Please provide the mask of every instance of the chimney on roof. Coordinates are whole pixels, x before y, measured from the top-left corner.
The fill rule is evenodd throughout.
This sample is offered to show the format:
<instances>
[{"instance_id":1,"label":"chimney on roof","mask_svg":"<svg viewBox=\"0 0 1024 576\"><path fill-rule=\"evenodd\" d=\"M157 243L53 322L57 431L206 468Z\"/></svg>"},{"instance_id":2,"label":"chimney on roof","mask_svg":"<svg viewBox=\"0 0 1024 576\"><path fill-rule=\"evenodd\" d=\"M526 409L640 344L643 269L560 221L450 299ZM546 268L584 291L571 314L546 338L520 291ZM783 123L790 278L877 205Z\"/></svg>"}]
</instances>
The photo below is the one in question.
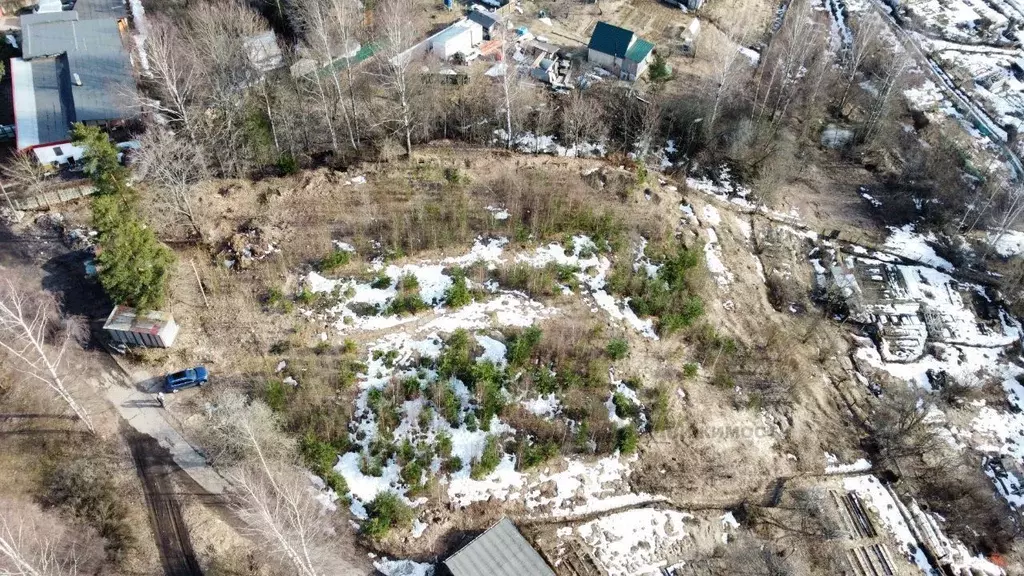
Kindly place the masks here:
<instances>
[{"instance_id":1,"label":"chimney on roof","mask_svg":"<svg viewBox=\"0 0 1024 576\"><path fill-rule=\"evenodd\" d=\"M82 81L78 73L73 73L72 76L73 84L77 86L82 86Z\"/></svg>"}]
</instances>

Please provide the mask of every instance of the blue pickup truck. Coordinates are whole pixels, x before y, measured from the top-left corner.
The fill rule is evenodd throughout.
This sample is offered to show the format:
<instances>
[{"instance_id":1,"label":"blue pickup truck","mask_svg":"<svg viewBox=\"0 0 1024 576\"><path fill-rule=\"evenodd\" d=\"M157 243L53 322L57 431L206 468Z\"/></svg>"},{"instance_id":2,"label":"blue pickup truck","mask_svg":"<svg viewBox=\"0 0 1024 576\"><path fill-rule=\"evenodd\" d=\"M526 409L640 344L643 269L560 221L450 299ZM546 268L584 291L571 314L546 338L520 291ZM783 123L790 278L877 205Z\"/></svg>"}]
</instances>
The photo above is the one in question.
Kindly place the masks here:
<instances>
[{"instance_id":1,"label":"blue pickup truck","mask_svg":"<svg viewBox=\"0 0 1024 576\"><path fill-rule=\"evenodd\" d=\"M195 386L201 386L208 381L208 372L206 368L202 366L188 369L170 374L166 376L164 384L164 392L172 393Z\"/></svg>"}]
</instances>

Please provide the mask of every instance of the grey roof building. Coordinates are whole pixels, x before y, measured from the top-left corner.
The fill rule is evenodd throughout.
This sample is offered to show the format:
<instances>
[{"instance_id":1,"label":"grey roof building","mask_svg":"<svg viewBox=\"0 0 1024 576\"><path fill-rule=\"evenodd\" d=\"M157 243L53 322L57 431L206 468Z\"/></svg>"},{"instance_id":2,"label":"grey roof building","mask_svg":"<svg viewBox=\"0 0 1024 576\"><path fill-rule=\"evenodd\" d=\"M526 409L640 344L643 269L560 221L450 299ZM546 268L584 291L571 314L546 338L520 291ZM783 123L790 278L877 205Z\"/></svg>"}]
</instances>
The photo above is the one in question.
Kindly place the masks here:
<instances>
[{"instance_id":1,"label":"grey roof building","mask_svg":"<svg viewBox=\"0 0 1024 576\"><path fill-rule=\"evenodd\" d=\"M444 566L452 576L555 576L555 574L536 550L531 546L508 518L504 518L443 562Z\"/></svg>"},{"instance_id":2,"label":"grey roof building","mask_svg":"<svg viewBox=\"0 0 1024 576\"><path fill-rule=\"evenodd\" d=\"M69 141L70 125L76 122L107 126L133 117L138 113L134 102L135 82L130 59L122 41L119 21L112 19L80 20L76 11L22 17L22 35L23 57L11 59L11 75L13 84L17 149L22 150L42 145Z\"/></svg>"},{"instance_id":3,"label":"grey roof building","mask_svg":"<svg viewBox=\"0 0 1024 576\"><path fill-rule=\"evenodd\" d=\"M73 5L72 10L78 13L80 20L106 19L118 20L127 18L128 14L126 4L124 0L76 0Z\"/></svg>"},{"instance_id":4,"label":"grey roof building","mask_svg":"<svg viewBox=\"0 0 1024 576\"><path fill-rule=\"evenodd\" d=\"M498 31L502 25L503 20L500 14L493 12L487 12L473 9L469 12L468 17L469 20L478 24L483 28L485 39L491 39Z\"/></svg>"}]
</instances>

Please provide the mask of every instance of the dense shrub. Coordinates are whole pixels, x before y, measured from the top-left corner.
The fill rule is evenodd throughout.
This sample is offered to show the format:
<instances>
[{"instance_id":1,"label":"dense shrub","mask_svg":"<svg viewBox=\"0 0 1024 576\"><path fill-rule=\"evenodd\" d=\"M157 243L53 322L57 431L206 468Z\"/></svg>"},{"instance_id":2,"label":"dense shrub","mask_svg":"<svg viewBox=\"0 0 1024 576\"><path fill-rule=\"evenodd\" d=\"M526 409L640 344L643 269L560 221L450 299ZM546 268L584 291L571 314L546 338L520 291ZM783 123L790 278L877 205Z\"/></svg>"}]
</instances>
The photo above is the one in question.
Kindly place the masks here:
<instances>
[{"instance_id":1,"label":"dense shrub","mask_svg":"<svg viewBox=\"0 0 1024 576\"><path fill-rule=\"evenodd\" d=\"M364 524L362 529L364 534L374 539L380 539L384 537L393 529L401 529L410 526L414 516L411 508L396 494L388 490L377 495L365 508L369 519Z\"/></svg>"},{"instance_id":2,"label":"dense shrub","mask_svg":"<svg viewBox=\"0 0 1024 576\"><path fill-rule=\"evenodd\" d=\"M453 308L459 308L472 302L472 296L469 290L464 270L456 268L451 274L453 283L446 291L444 297L446 306Z\"/></svg>"},{"instance_id":3,"label":"dense shrub","mask_svg":"<svg viewBox=\"0 0 1024 576\"><path fill-rule=\"evenodd\" d=\"M619 258L608 280L609 289L616 294L629 298L629 306L640 317L657 317L656 328L660 334L670 334L690 325L704 313L703 302L693 292L689 284L689 275L701 262L699 253L680 245L676 252L664 258L655 278L651 278L644 266L634 270L631 259Z\"/></svg>"},{"instance_id":4,"label":"dense shrub","mask_svg":"<svg viewBox=\"0 0 1024 576\"><path fill-rule=\"evenodd\" d=\"M698 373L699 369L699 365L693 362L684 364L683 369L683 376L687 379L691 379L695 377Z\"/></svg>"},{"instance_id":5,"label":"dense shrub","mask_svg":"<svg viewBox=\"0 0 1024 576\"><path fill-rule=\"evenodd\" d=\"M465 382L472 380L471 374L474 363L470 353L470 342L468 332L462 328L452 333L449 337L438 359L437 368L439 376L443 379L455 377Z\"/></svg>"},{"instance_id":6,"label":"dense shrub","mask_svg":"<svg viewBox=\"0 0 1024 576\"><path fill-rule=\"evenodd\" d=\"M488 435L485 441L485 445L480 457L474 460L471 466L471 477L476 480L481 480L493 472L501 462L502 453L498 437L492 435Z\"/></svg>"},{"instance_id":7,"label":"dense shrub","mask_svg":"<svg viewBox=\"0 0 1024 576\"><path fill-rule=\"evenodd\" d=\"M526 470L537 466L558 455L559 452L557 443L551 440L532 442L528 440L524 440L518 443L518 466L520 470Z\"/></svg>"},{"instance_id":8,"label":"dense shrub","mask_svg":"<svg viewBox=\"0 0 1024 576\"><path fill-rule=\"evenodd\" d=\"M624 394L619 392L615 392L612 399L616 415L621 418L636 418L639 414L639 407L628 397Z\"/></svg>"},{"instance_id":9,"label":"dense shrub","mask_svg":"<svg viewBox=\"0 0 1024 576\"><path fill-rule=\"evenodd\" d=\"M460 423L460 416L461 402L451 385L446 382L435 382L432 388L431 394L439 414L453 427L457 427Z\"/></svg>"},{"instance_id":10,"label":"dense shrub","mask_svg":"<svg viewBox=\"0 0 1024 576\"><path fill-rule=\"evenodd\" d=\"M523 292L534 298L545 298L552 297L561 293L558 283L561 276L559 266L553 263L540 267L533 266L526 263L516 263L500 267L496 272L498 282L506 288Z\"/></svg>"},{"instance_id":11,"label":"dense shrub","mask_svg":"<svg viewBox=\"0 0 1024 576\"><path fill-rule=\"evenodd\" d=\"M95 528L104 541L106 555L113 560L121 560L134 544L133 530L128 521L128 509L123 496L112 479L112 471L103 463L93 458L83 458L58 464L45 477L45 491L42 498L45 505L59 508Z\"/></svg>"},{"instance_id":12,"label":"dense shrub","mask_svg":"<svg viewBox=\"0 0 1024 576\"><path fill-rule=\"evenodd\" d=\"M333 469L337 462L339 452L344 452L344 446L339 447L321 440L313 432L309 432L300 440L300 452L304 461L311 471L322 478L327 486L340 496L344 498L348 491L347 483L343 477Z\"/></svg>"},{"instance_id":13,"label":"dense shrub","mask_svg":"<svg viewBox=\"0 0 1024 576\"><path fill-rule=\"evenodd\" d=\"M636 451L638 442L638 433L636 427L632 423L617 430L616 446L620 453L624 455L632 454Z\"/></svg>"},{"instance_id":14,"label":"dense shrub","mask_svg":"<svg viewBox=\"0 0 1024 576\"><path fill-rule=\"evenodd\" d=\"M328 273L349 264L351 257L351 252L344 250L336 249L319 261L317 267L322 272Z\"/></svg>"},{"instance_id":15,"label":"dense shrub","mask_svg":"<svg viewBox=\"0 0 1024 576\"><path fill-rule=\"evenodd\" d=\"M510 367L519 367L525 365L542 339L542 332L537 326L530 326L521 332L510 336L508 340L506 351L506 359Z\"/></svg>"},{"instance_id":16,"label":"dense shrub","mask_svg":"<svg viewBox=\"0 0 1024 576\"><path fill-rule=\"evenodd\" d=\"M625 358L629 352L629 346L627 341L623 338L614 338L606 345L606 352L611 359L615 361Z\"/></svg>"},{"instance_id":17,"label":"dense shrub","mask_svg":"<svg viewBox=\"0 0 1024 576\"><path fill-rule=\"evenodd\" d=\"M285 409L287 401L287 389L281 380L274 379L268 381L263 392L263 398L266 404L275 412L280 412Z\"/></svg>"}]
</instances>

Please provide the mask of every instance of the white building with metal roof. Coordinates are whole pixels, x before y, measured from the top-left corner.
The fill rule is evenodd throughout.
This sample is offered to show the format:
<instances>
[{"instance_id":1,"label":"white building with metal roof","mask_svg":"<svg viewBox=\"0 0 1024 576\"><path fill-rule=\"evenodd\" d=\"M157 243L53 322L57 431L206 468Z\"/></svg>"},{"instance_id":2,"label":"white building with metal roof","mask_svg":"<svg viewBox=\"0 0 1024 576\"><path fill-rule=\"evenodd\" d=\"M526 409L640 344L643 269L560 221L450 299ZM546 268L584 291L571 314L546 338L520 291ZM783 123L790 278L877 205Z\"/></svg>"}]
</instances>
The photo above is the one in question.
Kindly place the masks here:
<instances>
[{"instance_id":1,"label":"white building with metal roof","mask_svg":"<svg viewBox=\"0 0 1024 576\"><path fill-rule=\"evenodd\" d=\"M139 111L135 101L136 85L130 58L122 42L123 19L107 18L80 20L75 10L22 16L22 37L23 57L11 59L10 67L13 89L17 150L37 150L36 155L41 162L55 161L62 164L75 154L70 144L70 130L73 123L80 122L89 125L110 126L119 124L136 116Z\"/></svg>"}]
</instances>

